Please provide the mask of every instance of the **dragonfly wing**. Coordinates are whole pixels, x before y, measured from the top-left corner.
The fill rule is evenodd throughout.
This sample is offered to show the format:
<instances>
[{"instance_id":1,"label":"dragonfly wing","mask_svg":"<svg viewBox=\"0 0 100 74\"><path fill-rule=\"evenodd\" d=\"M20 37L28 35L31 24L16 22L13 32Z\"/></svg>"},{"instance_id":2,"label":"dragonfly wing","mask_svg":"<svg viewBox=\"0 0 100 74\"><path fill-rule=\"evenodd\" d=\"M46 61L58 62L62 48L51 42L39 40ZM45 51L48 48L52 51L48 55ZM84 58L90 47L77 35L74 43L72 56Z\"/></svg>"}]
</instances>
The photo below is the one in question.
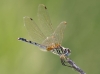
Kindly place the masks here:
<instances>
[{"instance_id":1,"label":"dragonfly wing","mask_svg":"<svg viewBox=\"0 0 100 74\"><path fill-rule=\"evenodd\" d=\"M54 32L51 36L46 38L43 42L44 45L49 46L53 44L61 44L62 42L63 37L63 33L67 23L64 21L60 23Z\"/></svg>"},{"instance_id":2,"label":"dragonfly wing","mask_svg":"<svg viewBox=\"0 0 100 74\"><path fill-rule=\"evenodd\" d=\"M42 4L40 4L38 8L38 18L40 26L39 24L39 26L44 34L45 34L46 37L50 36L51 33L52 35L53 31L52 24L48 13L47 10L46 6Z\"/></svg>"},{"instance_id":3,"label":"dragonfly wing","mask_svg":"<svg viewBox=\"0 0 100 74\"><path fill-rule=\"evenodd\" d=\"M66 27L66 24L68 24L64 21L60 23L57 28L54 32L52 36L54 36L54 43L60 43L61 45L63 38L63 34Z\"/></svg>"},{"instance_id":4,"label":"dragonfly wing","mask_svg":"<svg viewBox=\"0 0 100 74\"><path fill-rule=\"evenodd\" d=\"M36 24L32 18L26 16L25 18L24 16L24 23L30 35L33 40L34 41L39 43L43 42L43 41L46 37L39 28L37 24Z\"/></svg>"}]
</instances>

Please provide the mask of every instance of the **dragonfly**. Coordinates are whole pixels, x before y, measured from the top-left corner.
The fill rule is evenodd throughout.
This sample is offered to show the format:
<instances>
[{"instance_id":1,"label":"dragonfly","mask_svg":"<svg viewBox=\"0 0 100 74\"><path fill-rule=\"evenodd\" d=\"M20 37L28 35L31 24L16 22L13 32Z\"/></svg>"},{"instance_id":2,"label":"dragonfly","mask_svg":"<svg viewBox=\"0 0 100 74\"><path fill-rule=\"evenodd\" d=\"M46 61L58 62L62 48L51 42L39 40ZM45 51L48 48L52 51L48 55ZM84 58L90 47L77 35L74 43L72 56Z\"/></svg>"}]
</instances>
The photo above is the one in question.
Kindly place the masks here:
<instances>
[{"instance_id":1,"label":"dragonfly","mask_svg":"<svg viewBox=\"0 0 100 74\"><path fill-rule=\"evenodd\" d=\"M44 4L40 4L38 7L38 15L37 13L40 25L37 25L32 18L31 18L27 16L26 16L22 19L24 19L24 25L25 25L27 29L29 34L33 40L33 41L28 40L24 38L18 38L18 40L23 41L29 43L38 47L42 50L45 51L49 51L53 53L54 54L58 55L60 58L62 65L70 67L72 67L67 64L66 63L65 59L70 55L71 51L69 48L65 48L62 46L61 45L63 38L63 34L67 23L66 21L62 21L57 27L55 30L53 29L51 21L48 13L47 8Z\"/></svg>"}]
</instances>

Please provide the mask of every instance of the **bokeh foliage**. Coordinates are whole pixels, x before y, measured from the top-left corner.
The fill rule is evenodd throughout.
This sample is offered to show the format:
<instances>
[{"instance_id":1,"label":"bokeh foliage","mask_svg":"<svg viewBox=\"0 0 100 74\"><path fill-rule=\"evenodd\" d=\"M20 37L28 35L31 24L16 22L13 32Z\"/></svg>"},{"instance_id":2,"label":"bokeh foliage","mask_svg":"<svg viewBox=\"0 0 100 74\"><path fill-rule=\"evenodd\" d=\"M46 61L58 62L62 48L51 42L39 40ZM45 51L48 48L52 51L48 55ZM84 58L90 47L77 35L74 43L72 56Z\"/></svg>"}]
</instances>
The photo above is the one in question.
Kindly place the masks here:
<instances>
[{"instance_id":1,"label":"bokeh foliage","mask_svg":"<svg viewBox=\"0 0 100 74\"><path fill-rule=\"evenodd\" d=\"M30 45L26 43L21 42L16 39L19 37L24 37L28 39L31 39L25 27L24 28L23 18L24 16L28 16L32 17L38 24L37 17L37 9L39 4L44 4L47 6L51 19L54 28L62 21L67 21L68 24L64 34L64 37L62 45L71 49L72 53L70 56L70 58L74 60L77 65L81 68L88 74L100 74L99 65L100 67L100 57L99 59L100 53L100 1L98 0L55 0L57 1L51 0L0 0L0 74L78 74L77 72L69 68L65 67L61 65L59 57L49 52L44 52L40 51L37 47Z\"/></svg>"}]
</instances>

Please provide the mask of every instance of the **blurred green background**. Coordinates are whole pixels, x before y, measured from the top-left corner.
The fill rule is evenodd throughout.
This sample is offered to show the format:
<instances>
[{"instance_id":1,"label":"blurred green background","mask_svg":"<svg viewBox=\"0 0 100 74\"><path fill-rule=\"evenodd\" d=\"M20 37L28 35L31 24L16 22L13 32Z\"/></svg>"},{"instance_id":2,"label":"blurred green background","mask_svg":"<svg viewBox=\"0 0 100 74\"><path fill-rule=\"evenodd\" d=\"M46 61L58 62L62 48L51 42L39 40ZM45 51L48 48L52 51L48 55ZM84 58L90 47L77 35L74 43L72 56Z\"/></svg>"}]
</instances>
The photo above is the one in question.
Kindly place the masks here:
<instances>
[{"instance_id":1,"label":"blurred green background","mask_svg":"<svg viewBox=\"0 0 100 74\"><path fill-rule=\"evenodd\" d=\"M40 4L44 4L47 6L50 17L54 28L56 28L58 24L62 21L67 21L67 27L64 34L64 37L62 45L71 49L71 53L70 58L83 70L88 74L100 74L100 28L100 1L98 0L52 0L0 0L0 74L78 74L78 72L72 69L61 65L59 57L49 52L44 52L40 50L35 46L22 42L17 40L18 37L23 37L31 40L30 36L29 36L27 31L25 27L24 28L23 18L24 16L28 16L32 17L37 23L37 13L38 5Z\"/></svg>"}]
</instances>

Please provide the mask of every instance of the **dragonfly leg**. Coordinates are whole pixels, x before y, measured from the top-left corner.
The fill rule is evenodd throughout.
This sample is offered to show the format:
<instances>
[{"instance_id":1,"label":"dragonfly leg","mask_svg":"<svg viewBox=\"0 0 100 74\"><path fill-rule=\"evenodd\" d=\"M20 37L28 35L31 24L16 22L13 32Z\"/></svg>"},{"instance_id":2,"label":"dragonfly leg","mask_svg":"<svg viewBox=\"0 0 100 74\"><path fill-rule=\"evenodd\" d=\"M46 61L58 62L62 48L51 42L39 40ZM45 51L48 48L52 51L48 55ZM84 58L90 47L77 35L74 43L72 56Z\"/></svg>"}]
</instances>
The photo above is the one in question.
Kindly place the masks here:
<instances>
[{"instance_id":1,"label":"dragonfly leg","mask_svg":"<svg viewBox=\"0 0 100 74\"><path fill-rule=\"evenodd\" d=\"M63 66L71 67L72 69L72 66L65 64L68 62L66 62L62 59L61 58L61 62Z\"/></svg>"},{"instance_id":2,"label":"dragonfly leg","mask_svg":"<svg viewBox=\"0 0 100 74\"><path fill-rule=\"evenodd\" d=\"M71 67L72 69L72 66L68 65L67 66L68 62L66 61L67 59L63 56L60 57L61 63L63 66Z\"/></svg>"}]
</instances>

